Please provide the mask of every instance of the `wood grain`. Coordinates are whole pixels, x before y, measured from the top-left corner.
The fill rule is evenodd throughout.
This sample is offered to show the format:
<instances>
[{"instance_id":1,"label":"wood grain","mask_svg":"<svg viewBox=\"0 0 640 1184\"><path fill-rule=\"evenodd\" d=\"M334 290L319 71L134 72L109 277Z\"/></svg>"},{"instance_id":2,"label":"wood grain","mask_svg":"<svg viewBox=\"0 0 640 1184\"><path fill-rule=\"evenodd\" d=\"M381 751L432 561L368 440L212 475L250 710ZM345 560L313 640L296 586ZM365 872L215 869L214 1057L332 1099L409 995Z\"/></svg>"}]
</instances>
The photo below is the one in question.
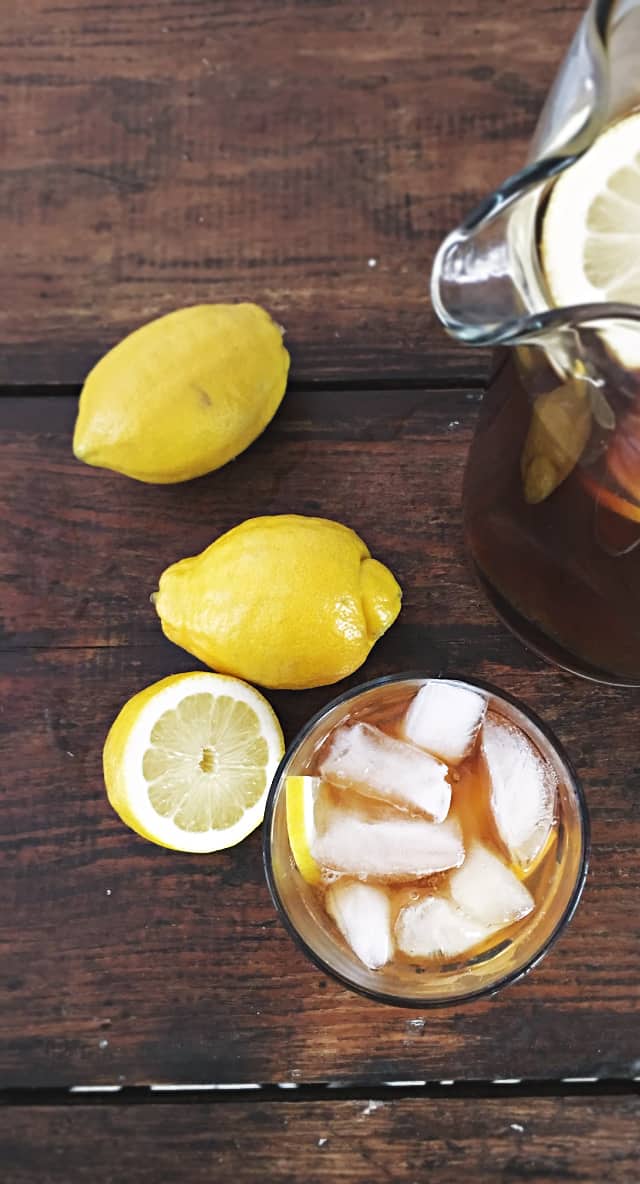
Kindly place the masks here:
<instances>
[{"instance_id":1,"label":"wood grain","mask_svg":"<svg viewBox=\"0 0 640 1184\"><path fill-rule=\"evenodd\" d=\"M0 311L0 382L78 382L102 351L139 324L174 307L201 301L249 298L265 304L288 329L295 377L417 377L484 374L485 357L449 342L428 308L427 287L432 258L442 237L481 196L521 164L546 91L579 18L582 2L551 6L526 0L464 0L452 7L421 0L328 3L324 0L223 0L156 0L152 3L92 0L5 0L0 40L2 127L0 171L0 229L3 245L3 288L10 296Z\"/></svg>"},{"instance_id":2,"label":"wood grain","mask_svg":"<svg viewBox=\"0 0 640 1184\"><path fill-rule=\"evenodd\" d=\"M640 773L637 760L638 693L593 686L539 664L494 620L467 571L460 531L459 485L475 407L465 391L312 392L289 395L270 430L241 458L218 473L181 487L149 487L78 465L69 452L75 402L64 398L5 399L0 406L1 601L4 620L0 643L0 730L3 822L0 838L0 1087L207 1081L234 1083L636 1076L640 1071L637 1025L640 973L637 852L640 841ZM157 678L198 664L162 637L147 597L164 564L205 545L222 530L250 514L285 511L323 513L352 524L396 573L406 592L402 615L352 682L408 667L479 675L528 701L556 729L584 779L593 820L593 851L589 881L576 918L543 964L527 979L488 1001L453 1010L420 1013L366 1002L325 978L293 946L274 913L264 881L258 835L217 857L188 857L153 847L124 829L105 802L100 763L105 731L125 698ZM270 695L289 738L335 690Z\"/></svg>"},{"instance_id":3,"label":"wood grain","mask_svg":"<svg viewBox=\"0 0 640 1184\"><path fill-rule=\"evenodd\" d=\"M232 1177L240 1183L267 1179L275 1184L304 1180L316 1184L329 1180L347 1184L368 1184L372 1180L408 1184L433 1177L440 1184L459 1184L460 1180L489 1180L504 1184L551 1184L555 1182L636 1184L638 1176L637 1140L640 1100L633 1098L494 1100L408 1100L393 1102L240 1103L184 1106L11 1108L0 1112L0 1145L4 1184L83 1184L99 1178L102 1184L118 1184L123 1178L144 1184L177 1177L193 1184Z\"/></svg>"}]
</instances>

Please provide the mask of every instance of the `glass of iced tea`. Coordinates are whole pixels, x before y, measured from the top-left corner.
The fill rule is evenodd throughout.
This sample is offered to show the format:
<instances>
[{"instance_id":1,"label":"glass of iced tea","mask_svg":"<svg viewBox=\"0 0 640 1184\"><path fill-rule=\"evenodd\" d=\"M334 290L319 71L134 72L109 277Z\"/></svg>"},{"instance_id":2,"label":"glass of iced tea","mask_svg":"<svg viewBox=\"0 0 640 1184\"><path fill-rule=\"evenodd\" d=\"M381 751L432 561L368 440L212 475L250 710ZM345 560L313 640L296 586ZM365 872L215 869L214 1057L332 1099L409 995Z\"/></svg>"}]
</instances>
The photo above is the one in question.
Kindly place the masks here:
<instances>
[{"instance_id":1,"label":"glass of iced tea","mask_svg":"<svg viewBox=\"0 0 640 1184\"><path fill-rule=\"evenodd\" d=\"M399 674L365 684L341 696L311 720L288 749L271 787L264 825L264 858L269 889L284 923L301 947L318 965L350 987L386 1003L421 1006L452 1004L490 993L524 975L544 956L575 910L586 876L589 842L588 816L582 790L570 763L550 731L522 704L485 683Z\"/></svg>"}]
</instances>

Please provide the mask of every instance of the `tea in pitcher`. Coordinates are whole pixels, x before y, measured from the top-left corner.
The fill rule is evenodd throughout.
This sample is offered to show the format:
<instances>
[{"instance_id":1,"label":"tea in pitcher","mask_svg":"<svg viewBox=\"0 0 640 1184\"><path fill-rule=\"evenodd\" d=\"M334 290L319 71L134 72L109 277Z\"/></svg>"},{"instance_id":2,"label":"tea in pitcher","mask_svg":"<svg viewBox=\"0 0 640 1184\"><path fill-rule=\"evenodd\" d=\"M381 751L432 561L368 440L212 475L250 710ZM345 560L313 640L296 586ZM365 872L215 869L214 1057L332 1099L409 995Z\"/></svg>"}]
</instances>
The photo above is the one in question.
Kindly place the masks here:
<instances>
[{"instance_id":1,"label":"tea in pitcher","mask_svg":"<svg viewBox=\"0 0 640 1184\"><path fill-rule=\"evenodd\" d=\"M613 315L616 306L610 305L606 320L584 321L570 330L565 326L565 357L559 362L551 333L547 345L520 345L498 355L467 466L464 497L466 539L477 570L500 615L532 647L569 669L601 680L637 684L640 678L640 327ZM554 302L575 305L585 301L640 301L640 114L634 113L610 126L580 160L559 177L538 216L538 246L542 271ZM572 358L566 363L567 333L573 333Z\"/></svg>"},{"instance_id":2,"label":"tea in pitcher","mask_svg":"<svg viewBox=\"0 0 640 1184\"><path fill-rule=\"evenodd\" d=\"M434 309L449 333L463 343L499 350L468 463L464 495L465 536L480 579L503 619L533 648L564 667L602 681L640 685L640 305L640 0L591 0L542 111L525 168L502 182L441 244L432 268L431 293Z\"/></svg>"}]
</instances>

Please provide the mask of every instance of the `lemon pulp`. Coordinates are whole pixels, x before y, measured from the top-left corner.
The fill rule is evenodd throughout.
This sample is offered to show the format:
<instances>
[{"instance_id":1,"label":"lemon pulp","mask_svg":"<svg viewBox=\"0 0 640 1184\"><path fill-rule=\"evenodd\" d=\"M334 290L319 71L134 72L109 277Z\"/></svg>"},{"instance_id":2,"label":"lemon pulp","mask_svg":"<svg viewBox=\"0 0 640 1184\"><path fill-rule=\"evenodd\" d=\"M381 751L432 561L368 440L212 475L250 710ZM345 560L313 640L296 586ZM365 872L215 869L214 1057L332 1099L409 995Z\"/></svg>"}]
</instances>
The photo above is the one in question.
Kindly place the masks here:
<instances>
[{"instance_id":1,"label":"lemon pulp","mask_svg":"<svg viewBox=\"0 0 640 1184\"><path fill-rule=\"evenodd\" d=\"M636 111L606 128L582 157L559 176L551 192L542 227L541 255L551 297L556 306L611 301L640 304L640 112ZM633 369L640 367L640 330L617 325L603 331L602 336L622 364Z\"/></svg>"},{"instance_id":2,"label":"lemon pulp","mask_svg":"<svg viewBox=\"0 0 640 1184\"><path fill-rule=\"evenodd\" d=\"M199 693L187 697L160 717L152 728L149 745L144 754L142 768L147 783L150 803L159 815L172 819L176 826L188 832L226 829L238 822L247 807L254 805L265 791L268 744L261 734L258 716L249 705L236 701L227 695L216 697L209 693Z\"/></svg>"}]
</instances>

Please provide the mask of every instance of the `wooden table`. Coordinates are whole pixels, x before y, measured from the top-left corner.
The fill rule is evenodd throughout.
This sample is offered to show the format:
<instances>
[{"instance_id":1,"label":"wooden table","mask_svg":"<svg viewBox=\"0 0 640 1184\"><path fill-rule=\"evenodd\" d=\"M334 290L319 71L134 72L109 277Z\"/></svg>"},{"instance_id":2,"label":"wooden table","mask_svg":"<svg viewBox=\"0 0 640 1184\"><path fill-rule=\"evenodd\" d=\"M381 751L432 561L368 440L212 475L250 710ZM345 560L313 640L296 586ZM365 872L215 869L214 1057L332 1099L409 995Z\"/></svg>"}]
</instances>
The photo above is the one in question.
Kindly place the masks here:
<instances>
[{"instance_id":1,"label":"wooden table","mask_svg":"<svg viewBox=\"0 0 640 1184\"><path fill-rule=\"evenodd\" d=\"M460 483L488 359L448 341L428 309L427 280L436 244L476 199L521 163L541 103L582 6L532 0L462 0L454 7L427 0L163 0L134 4L129 0L5 0L0 27L2 300L1 625L2 851L0 937L0 1155L3 1184L182 1179L393 1181L524 1180L637 1181L640 783L637 693L589 685L539 663L494 618L471 579L461 544ZM368 1003L320 974L293 945L275 915L263 878L259 833L232 851L196 859L156 848L128 833L105 803L100 755L106 729L123 701L151 680L198 665L163 638L147 598L163 567L250 515L294 511L346 520L397 574L406 592L402 616L352 682L408 667L481 676L524 698L549 721L571 753L587 788L593 831L592 869L578 915L546 960L529 978L487 1001L452 1010L417 1012ZM192 302L238 298L262 302L286 325L293 362L290 391L272 426L235 464L187 486L149 487L77 464L69 448L79 385L92 362L124 333L158 313ZM270 695L289 738L334 690Z\"/></svg>"}]
</instances>

